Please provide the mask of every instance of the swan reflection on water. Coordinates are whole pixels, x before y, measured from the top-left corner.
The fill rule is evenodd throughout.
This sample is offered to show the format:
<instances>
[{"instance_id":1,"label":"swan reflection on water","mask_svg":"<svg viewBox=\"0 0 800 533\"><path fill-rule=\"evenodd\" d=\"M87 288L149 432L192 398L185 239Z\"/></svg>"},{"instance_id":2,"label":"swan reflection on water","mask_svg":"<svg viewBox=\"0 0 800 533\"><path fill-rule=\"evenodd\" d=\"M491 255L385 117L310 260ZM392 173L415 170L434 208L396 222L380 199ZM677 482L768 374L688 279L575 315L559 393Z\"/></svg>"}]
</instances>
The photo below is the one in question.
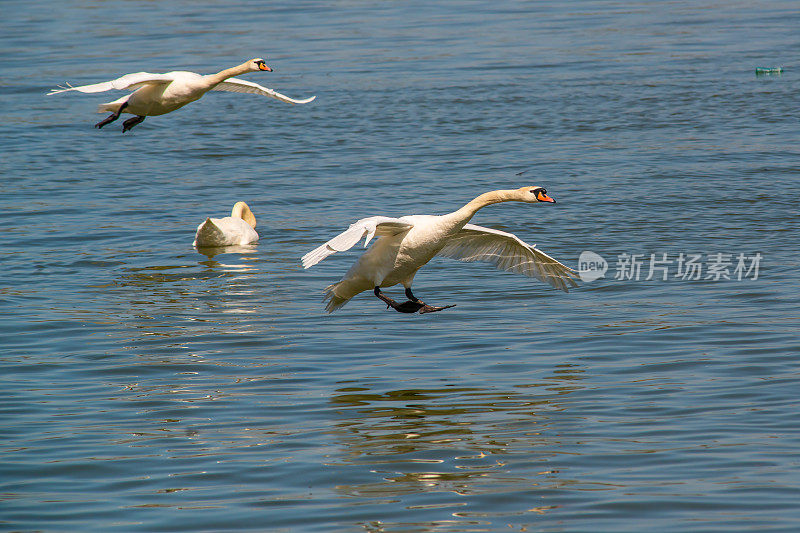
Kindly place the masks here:
<instances>
[{"instance_id":1,"label":"swan reflection on water","mask_svg":"<svg viewBox=\"0 0 800 533\"><path fill-rule=\"evenodd\" d=\"M195 248L198 253L206 256L209 260L199 262L211 268L216 268L231 269L234 271L240 271L255 270L243 264L224 264L213 260L216 256L224 254L240 254L244 255L257 253L257 245L248 244L250 245L231 245L227 246L199 247Z\"/></svg>"},{"instance_id":2,"label":"swan reflection on water","mask_svg":"<svg viewBox=\"0 0 800 533\"><path fill-rule=\"evenodd\" d=\"M130 258L135 263L120 270L113 284L102 287L102 296L106 304L102 314L118 323L130 346L144 346L142 340L153 335L180 339L185 350L191 351L205 346L196 345L204 337L208 348L208 339L221 341L233 335L252 334L262 330L265 325L259 324L265 297L260 287L264 280L256 274L263 271L256 246L242 245L223 247L197 249L203 255L183 254L179 256L141 257Z\"/></svg>"},{"instance_id":3,"label":"swan reflection on water","mask_svg":"<svg viewBox=\"0 0 800 533\"><path fill-rule=\"evenodd\" d=\"M476 513L473 509L485 509L487 501L505 515L543 514L555 507L542 505L541 494L572 481L560 478L558 462L562 426L569 424L566 405L569 394L581 390L584 368L569 364L554 368L552 374L529 384L508 388L470 387L409 388L377 392L372 384L354 381L338 389L330 401L339 417L333 433L344 449L336 466L369 469L354 478L365 477L364 483L338 485L337 490L352 498L401 499L408 509L426 509L425 519L417 524L431 525L445 518L458 521L487 519L491 513ZM403 520L402 514L392 518Z\"/></svg>"}]
</instances>

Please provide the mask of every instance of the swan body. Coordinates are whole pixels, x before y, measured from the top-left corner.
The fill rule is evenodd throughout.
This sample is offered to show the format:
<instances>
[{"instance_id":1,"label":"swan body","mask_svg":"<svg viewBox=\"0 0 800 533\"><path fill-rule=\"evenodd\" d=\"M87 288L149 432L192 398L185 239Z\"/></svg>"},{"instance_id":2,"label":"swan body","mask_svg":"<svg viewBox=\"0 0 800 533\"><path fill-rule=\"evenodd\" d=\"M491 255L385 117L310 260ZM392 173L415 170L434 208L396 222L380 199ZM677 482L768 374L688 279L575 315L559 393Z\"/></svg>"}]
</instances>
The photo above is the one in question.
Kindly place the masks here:
<instances>
[{"instance_id":1,"label":"swan body","mask_svg":"<svg viewBox=\"0 0 800 533\"><path fill-rule=\"evenodd\" d=\"M113 101L99 105L98 112L112 112L111 116L95 125L100 128L117 119L122 112L133 114L134 118L126 120L123 127L123 132L143 121L145 117L162 115L176 110L200 98L206 93L211 90L258 94L293 104L304 104L314 100L315 96L304 99L294 99L258 84L233 77L247 72L262 71L273 71L261 58L255 58L239 65L210 75L201 75L193 72L175 71L159 74L144 72L128 74L114 80L76 87L69 86L49 91L48 95L71 91L78 91L84 93L94 93L112 90L129 90L133 92Z\"/></svg>"},{"instance_id":2,"label":"swan body","mask_svg":"<svg viewBox=\"0 0 800 533\"><path fill-rule=\"evenodd\" d=\"M255 230L256 222L254 215L246 203L241 201L235 204L232 210L231 216L218 219L208 218L198 226L193 246L198 247L215 247L252 244L259 240L259 236Z\"/></svg>"},{"instance_id":3,"label":"swan body","mask_svg":"<svg viewBox=\"0 0 800 533\"><path fill-rule=\"evenodd\" d=\"M390 306L401 312L429 312L444 309L429 306L413 296L410 290L416 272L436 255L468 261L487 261L502 269L534 277L564 291L576 285L576 272L513 234L468 223L478 209L495 203L511 201L556 203L542 187L524 187L514 190L498 190L482 194L455 212L440 216L414 215L397 218L378 216L361 219L352 224L347 230L301 257L304 268L309 268L335 252L345 251L364 238L365 248L372 238L377 236L377 240L356 262L339 282L330 285L325 289L326 311L332 312L344 305L357 294L370 289ZM382 295L380 288L396 285L402 284L410 301L400 304Z\"/></svg>"}]
</instances>

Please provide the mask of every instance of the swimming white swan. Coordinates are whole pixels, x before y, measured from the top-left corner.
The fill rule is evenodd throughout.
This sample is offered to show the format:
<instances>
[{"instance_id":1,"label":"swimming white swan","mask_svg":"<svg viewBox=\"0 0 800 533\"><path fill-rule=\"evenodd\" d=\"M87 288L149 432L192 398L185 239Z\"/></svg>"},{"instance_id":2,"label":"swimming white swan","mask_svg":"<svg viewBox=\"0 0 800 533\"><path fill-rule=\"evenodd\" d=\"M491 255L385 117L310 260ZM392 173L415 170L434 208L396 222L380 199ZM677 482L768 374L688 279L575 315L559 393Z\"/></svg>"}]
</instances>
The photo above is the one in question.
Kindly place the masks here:
<instances>
[{"instance_id":1,"label":"swimming white swan","mask_svg":"<svg viewBox=\"0 0 800 533\"><path fill-rule=\"evenodd\" d=\"M114 80L76 87L68 86L50 91L47 95L71 91L90 93L102 92L114 89L135 91L130 94L108 103L102 104L98 107L98 112L113 112L110 116L95 125L98 129L118 119L122 112L137 115L123 122L123 133L143 121L146 116L162 115L176 110L200 98L207 92L212 90L260 94L293 104L304 104L314 100L315 96L301 100L293 99L255 83L232 77L244 73L258 71L273 71L261 58L255 58L235 67L223 70L215 74L205 75L184 71L174 71L161 74L142 72L127 74Z\"/></svg>"},{"instance_id":2,"label":"swimming white swan","mask_svg":"<svg viewBox=\"0 0 800 533\"><path fill-rule=\"evenodd\" d=\"M418 270L437 255L468 261L487 261L502 269L534 277L564 291L577 285L575 271L509 233L467 223L478 210L490 204L508 201L556 203L542 187L533 186L512 190L497 190L482 194L455 212L440 216L414 215L397 218L375 216L358 220L344 232L301 257L304 268L309 268L333 253L348 250L365 236L365 247L376 234L378 239L349 270L341 281L326 287L327 312L333 312L361 292L372 289L375 295L397 311L406 313L439 311L453 306L436 307L428 305L415 297L411 291L412 281ZM404 286L408 301L399 304L381 293L380 288L393 286L399 283Z\"/></svg>"},{"instance_id":3,"label":"swimming white swan","mask_svg":"<svg viewBox=\"0 0 800 533\"><path fill-rule=\"evenodd\" d=\"M217 247L235 245L244 245L257 242L260 238L255 230L256 220L251 210L245 202L239 200L233 207L230 217L225 217L220 219L208 218L198 226L193 246L198 247Z\"/></svg>"}]
</instances>

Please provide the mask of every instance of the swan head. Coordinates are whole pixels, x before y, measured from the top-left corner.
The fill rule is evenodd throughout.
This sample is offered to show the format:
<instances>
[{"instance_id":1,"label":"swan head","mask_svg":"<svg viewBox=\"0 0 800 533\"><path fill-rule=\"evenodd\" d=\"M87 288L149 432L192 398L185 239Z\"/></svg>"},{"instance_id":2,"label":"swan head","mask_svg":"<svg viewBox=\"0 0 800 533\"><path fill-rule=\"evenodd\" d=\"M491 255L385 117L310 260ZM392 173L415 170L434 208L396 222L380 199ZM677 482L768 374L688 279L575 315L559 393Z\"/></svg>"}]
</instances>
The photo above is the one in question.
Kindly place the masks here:
<instances>
[{"instance_id":1,"label":"swan head","mask_svg":"<svg viewBox=\"0 0 800 533\"><path fill-rule=\"evenodd\" d=\"M525 202L532 203L542 202L547 203L555 203L555 201L552 197L548 196L545 188L538 186L529 186L518 189L520 200Z\"/></svg>"},{"instance_id":2,"label":"swan head","mask_svg":"<svg viewBox=\"0 0 800 533\"><path fill-rule=\"evenodd\" d=\"M247 204L243 201L239 201L234 204L231 214L232 218L239 218L243 220L248 223L251 227L255 229L256 225L256 220L254 215Z\"/></svg>"},{"instance_id":3,"label":"swan head","mask_svg":"<svg viewBox=\"0 0 800 533\"><path fill-rule=\"evenodd\" d=\"M264 59L260 58L255 58L246 63L251 71L265 71L270 72L274 69L266 65Z\"/></svg>"}]
</instances>

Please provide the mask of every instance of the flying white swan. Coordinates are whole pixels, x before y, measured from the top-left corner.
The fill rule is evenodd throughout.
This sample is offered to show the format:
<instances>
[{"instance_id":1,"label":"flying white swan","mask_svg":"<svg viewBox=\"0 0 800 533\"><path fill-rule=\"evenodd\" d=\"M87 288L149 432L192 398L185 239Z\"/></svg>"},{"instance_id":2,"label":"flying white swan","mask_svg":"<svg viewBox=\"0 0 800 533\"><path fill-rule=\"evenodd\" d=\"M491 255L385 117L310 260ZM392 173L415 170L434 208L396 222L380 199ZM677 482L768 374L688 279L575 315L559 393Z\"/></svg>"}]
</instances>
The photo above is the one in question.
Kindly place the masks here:
<instances>
[{"instance_id":1,"label":"flying white swan","mask_svg":"<svg viewBox=\"0 0 800 533\"><path fill-rule=\"evenodd\" d=\"M258 71L273 71L261 58L255 58L238 66L223 70L215 74L205 75L184 71L176 71L160 74L142 72L127 74L114 80L88 85L73 87L69 85L52 90L46 95L50 95L71 91L92 93L108 91L114 89L135 91L130 94L108 103L102 104L98 107L98 112L113 112L110 116L95 125L98 129L118 119L122 111L136 116L123 122L123 133L140 123L148 116L162 115L176 110L200 98L207 92L211 90L258 94L271 97L292 104L304 104L314 100L315 96L299 100L290 98L273 90L252 82L232 77L244 73Z\"/></svg>"},{"instance_id":2,"label":"flying white swan","mask_svg":"<svg viewBox=\"0 0 800 533\"><path fill-rule=\"evenodd\" d=\"M438 307L427 305L411 293L412 281L418 270L437 255L468 261L488 261L501 269L534 277L564 291L576 285L577 273L513 234L467 223L478 210L490 204L509 201L556 203L542 187L533 186L512 190L495 190L480 195L455 212L440 216L424 215L412 215L398 218L375 216L358 220L345 231L301 257L304 268L309 268L335 252L348 250L364 237L366 246L373 236L378 236L376 242L364 253L339 282L325 288L326 310L330 313L344 305L357 294L372 289L375 295L397 311L408 313L423 313L439 311L453 306ZM383 294L379 288L399 284L404 285L407 301L400 304Z\"/></svg>"},{"instance_id":3,"label":"flying white swan","mask_svg":"<svg viewBox=\"0 0 800 533\"><path fill-rule=\"evenodd\" d=\"M256 220L251 210L244 201L235 202L230 216L219 219L208 218L198 226L193 246L198 247L217 247L235 245L244 245L257 242L260 238L255 230Z\"/></svg>"}]
</instances>

